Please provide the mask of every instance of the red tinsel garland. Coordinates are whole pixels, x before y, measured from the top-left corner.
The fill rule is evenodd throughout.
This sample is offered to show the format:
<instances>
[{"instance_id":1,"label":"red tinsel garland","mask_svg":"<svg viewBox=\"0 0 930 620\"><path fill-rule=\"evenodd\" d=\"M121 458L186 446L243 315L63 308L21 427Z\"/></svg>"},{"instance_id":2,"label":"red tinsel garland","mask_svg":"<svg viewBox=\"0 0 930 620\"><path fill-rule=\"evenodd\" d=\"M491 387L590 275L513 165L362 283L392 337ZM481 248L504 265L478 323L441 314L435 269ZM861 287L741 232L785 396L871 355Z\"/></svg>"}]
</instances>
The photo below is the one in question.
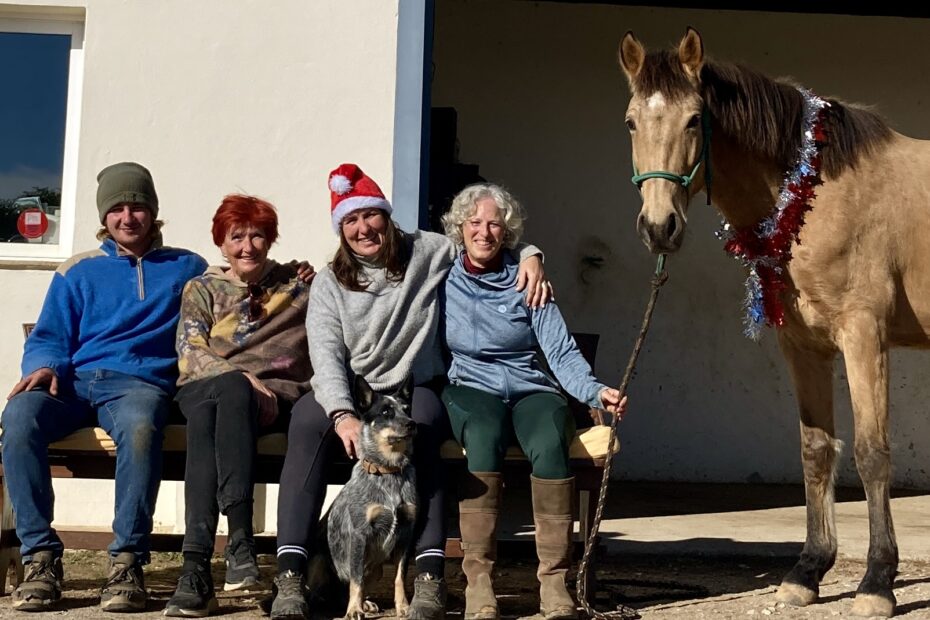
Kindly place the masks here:
<instances>
[{"instance_id":1,"label":"red tinsel garland","mask_svg":"<svg viewBox=\"0 0 930 620\"><path fill-rule=\"evenodd\" d=\"M794 243L800 243L799 236L806 213L812 209L811 202L816 196L815 188L823 183L820 176L821 164L820 148L827 142L823 124L827 107L822 107L818 113L811 131L817 152L810 157L810 164L803 172L787 176L797 179L786 183L782 190L789 197L783 210L766 219L775 218L774 230L767 236L763 233L764 221L751 227L735 228L731 230L724 246L726 252L752 266L757 273L762 293L761 303L767 324L781 327L784 323L785 313L782 295L788 288L786 268L792 257L791 250Z\"/></svg>"}]
</instances>

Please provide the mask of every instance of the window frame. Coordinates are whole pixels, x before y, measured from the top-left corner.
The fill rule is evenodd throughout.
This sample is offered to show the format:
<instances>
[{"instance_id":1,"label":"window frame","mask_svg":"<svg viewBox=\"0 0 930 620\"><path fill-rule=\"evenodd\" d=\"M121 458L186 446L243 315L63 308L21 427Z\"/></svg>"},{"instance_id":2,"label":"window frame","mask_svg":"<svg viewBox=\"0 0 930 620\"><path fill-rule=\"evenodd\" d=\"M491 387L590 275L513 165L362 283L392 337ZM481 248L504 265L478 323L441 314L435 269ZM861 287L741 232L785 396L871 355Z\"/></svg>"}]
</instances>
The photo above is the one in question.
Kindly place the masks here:
<instances>
[{"instance_id":1,"label":"window frame","mask_svg":"<svg viewBox=\"0 0 930 620\"><path fill-rule=\"evenodd\" d=\"M58 238L58 244L34 243L0 243L0 262L24 263L49 260L59 262L71 256L73 250L76 208L78 149L83 82L84 56L84 19L71 13L58 15L48 14L29 16L5 13L0 9L0 33L70 35L70 45L61 187L61 203Z\"/></svg>"}]
</instances>

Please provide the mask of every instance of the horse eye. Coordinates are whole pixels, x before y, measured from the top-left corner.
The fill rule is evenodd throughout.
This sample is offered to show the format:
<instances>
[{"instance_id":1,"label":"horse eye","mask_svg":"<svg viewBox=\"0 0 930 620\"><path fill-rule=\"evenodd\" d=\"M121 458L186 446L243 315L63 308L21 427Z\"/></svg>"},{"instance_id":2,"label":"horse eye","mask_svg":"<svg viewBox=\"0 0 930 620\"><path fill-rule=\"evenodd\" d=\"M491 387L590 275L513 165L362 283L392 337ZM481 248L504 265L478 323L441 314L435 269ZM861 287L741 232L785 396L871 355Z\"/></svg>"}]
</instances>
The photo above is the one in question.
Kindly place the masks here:
<instances>
[{"instance_id":1,"label":"horse eye","mask_svg":"<svg viewBox=\"0 0 930 620\"><path fill-rule=\"evenodd\" d=\"M636 126L635 122L631 119L626 119L626 125L630 131L635 131L636 127Z\"/></svg>"},{"instance_id":2,"label":"horse eye","mask_svg":"<svg viewBox=\"0 0 930 620\"><path fill-rule=\"evenodd\" d=\"M697 127L700 123L701 119L700 115L696 114L689 119L686 127L689 129Z\"/></svg>"}]
</instances>

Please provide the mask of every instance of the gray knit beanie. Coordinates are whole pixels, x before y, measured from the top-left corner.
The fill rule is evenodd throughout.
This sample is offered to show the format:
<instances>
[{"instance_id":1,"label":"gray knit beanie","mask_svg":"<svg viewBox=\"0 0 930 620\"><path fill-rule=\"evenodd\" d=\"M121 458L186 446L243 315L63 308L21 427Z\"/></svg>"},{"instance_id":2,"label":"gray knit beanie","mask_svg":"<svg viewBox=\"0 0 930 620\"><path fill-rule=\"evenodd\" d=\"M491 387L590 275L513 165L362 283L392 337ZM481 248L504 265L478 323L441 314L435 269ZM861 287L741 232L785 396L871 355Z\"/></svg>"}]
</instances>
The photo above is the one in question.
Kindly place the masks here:
<instances>
[{"instance_id":1,"label":"gray knit beanie","mask_svg":"<svg viewBox=\"0 0 930 620\"><path fill-rule=\"evenodd\" d=\"M151 212L153 218L157 218L158 212L158 199L151 174L147 169L138 163L130 162L121 162L109 166L100 171L98 175L97 204L101 223L104 222L107 212L113 207L124 202L145 204Z\"/></svg>"}]
</instances>

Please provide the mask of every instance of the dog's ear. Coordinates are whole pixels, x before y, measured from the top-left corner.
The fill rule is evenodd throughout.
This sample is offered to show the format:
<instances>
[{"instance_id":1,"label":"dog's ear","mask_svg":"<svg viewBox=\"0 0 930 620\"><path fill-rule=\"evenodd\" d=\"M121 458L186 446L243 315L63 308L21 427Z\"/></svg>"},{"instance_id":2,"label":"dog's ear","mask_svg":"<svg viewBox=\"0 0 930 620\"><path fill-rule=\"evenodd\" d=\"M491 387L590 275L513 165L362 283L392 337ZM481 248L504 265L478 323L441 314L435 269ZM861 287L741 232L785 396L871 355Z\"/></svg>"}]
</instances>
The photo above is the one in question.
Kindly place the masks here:
<instances>
[{"instance_id":1,"label":"dog's ear","mask_svg":"<svg viewBox=\"0 0 930 620\"><path fill-rule=\"evenodd\" d=\"M360 375L356 375L354 383L354 396L357 411L360 415L371 408L374 397L374 392L368 382Z\"/></svg>"},{"instance_id":2,"label":"dog's ear","mask_svg":"<svg viewBox=\"0 0 930 620\"><path fill-rule=\"evenodd\" d=\"M395 396L405 403L409 405L412 401L414 387L412 375L408 375L405 380L396 391Z\"/></svg>"}]
</instances>

